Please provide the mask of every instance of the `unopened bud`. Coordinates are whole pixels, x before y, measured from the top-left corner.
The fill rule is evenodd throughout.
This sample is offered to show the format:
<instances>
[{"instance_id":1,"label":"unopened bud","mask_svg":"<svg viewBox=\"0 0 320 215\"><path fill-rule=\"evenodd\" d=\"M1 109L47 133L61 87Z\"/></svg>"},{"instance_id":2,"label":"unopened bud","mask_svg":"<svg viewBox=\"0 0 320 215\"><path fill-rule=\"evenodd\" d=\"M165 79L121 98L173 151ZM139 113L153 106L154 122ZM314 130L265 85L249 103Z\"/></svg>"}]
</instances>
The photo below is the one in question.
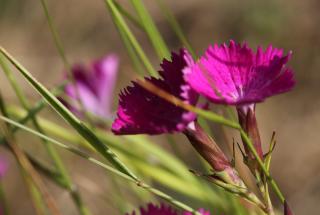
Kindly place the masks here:
<instances>
[{"instance_id":1,"label":"unopened bud","mask_svg":"<svg viewBox=\"0 0 320 215\"><path fill-rule=\"evenodd\" d=\"M222 180L227 183L233 184L239 186L241 186L243 182L239 177L237 171L233 167L224 153L217 144L201 127L197 122L193 122L193 123L189 125L187 130L184 132L190 142L197 151L210 165L218 178Z\"/></svg>"}]
</instances>

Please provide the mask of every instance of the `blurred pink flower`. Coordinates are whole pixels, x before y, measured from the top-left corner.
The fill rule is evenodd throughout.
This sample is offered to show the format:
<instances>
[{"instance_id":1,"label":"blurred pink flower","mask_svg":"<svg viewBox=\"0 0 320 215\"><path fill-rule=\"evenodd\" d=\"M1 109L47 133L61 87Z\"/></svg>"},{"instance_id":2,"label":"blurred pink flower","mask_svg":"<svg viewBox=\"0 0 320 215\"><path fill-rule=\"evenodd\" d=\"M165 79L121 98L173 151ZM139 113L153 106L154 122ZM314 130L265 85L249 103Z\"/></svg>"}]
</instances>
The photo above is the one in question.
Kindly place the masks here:
<instances>
[{"instance_id":1,"label":"blurred pink flower","mask_svg":"<svg viewBox=\"0 0 320 215\"><path fill-rule=\"evenodd\" d=\"M110 118L113 98L113 93L117 76L118 70L118 57L115 55L109 55L94 62L87 67L83 65L74 65L72 69L72 74L76 84L75 85L70 81L65 87L65 93L69 96L70 100L64 102L70 110L76 113L80 113L79 107L80 107L77 101L77 95L79 96L85 110L96 116L104 118Z\"/></svg>"},{"instance_id":2,"label":"blurred pink flower","mask_svg":"<svg viewBox=\"0 0 320 215\"><path fill-rule=\"evenodd\" d=\"M0 158L0 179L4 176L7 171L8 167L8 164L6 160L1 157Z\"/></svg>"},{"instance_id":3,"label":"blurred pink flower","mask_svg":"<svg viewBox=\"0 0 320 215\"><path fill-rule=\"evenodd\" d=\"M159 206L149 203L146 209L142 207L140 207L140 215L177 215L180 214L169 206L162 204ZM203 215L210 215L210 213L202 209L200 209L199 212ZM188 212L183 212L182 215L192 215L192 213ZM130 214L126 214L129 215L139 215L134 211Z\"/></svg>"},{"instance_id":4,"label":"blurred pink flower","mask_svg":"<svg viewBox=\"0 0 320 215\"><path fill-rule=\"evenodd\" d=\"M120 95L117 117L112 126L112 131L116 134L156 134L177 132L185 129L189 123L195 120L196 116L195 114L185 110L157 96L134 82L133 81L133 86L130 86L123 90ZM183 49L177 54L172 52L172 62L165 60L161 63L162 71L159 72L161 77L159 79L151 77L145 79L160 88L190 104L195 105L197 101L198 95L187 86L184 80L182 71L187 64L187 61L193 61L191 56Z\"/></svg>"},{"instance_id":5,"label":"blurred pink flower","mask_svg":"<svg viewBox=\"0 0 320 215\"><path fill-rule=\"evenodd\" d=\"M205 53L196 64L190 64L184 71L186 81L190 84L191 88L211 101L215 103L240 106L253 104L262 101L268 97L289 91L294 87L295 83L293 72L286 65L291 56L291 52L284 56L283 50L269 46L265 51L259 46L255 54L246 44L238 44L231 40L229 46L225 44L210 46Z\"/></svg>"}]
</instances>

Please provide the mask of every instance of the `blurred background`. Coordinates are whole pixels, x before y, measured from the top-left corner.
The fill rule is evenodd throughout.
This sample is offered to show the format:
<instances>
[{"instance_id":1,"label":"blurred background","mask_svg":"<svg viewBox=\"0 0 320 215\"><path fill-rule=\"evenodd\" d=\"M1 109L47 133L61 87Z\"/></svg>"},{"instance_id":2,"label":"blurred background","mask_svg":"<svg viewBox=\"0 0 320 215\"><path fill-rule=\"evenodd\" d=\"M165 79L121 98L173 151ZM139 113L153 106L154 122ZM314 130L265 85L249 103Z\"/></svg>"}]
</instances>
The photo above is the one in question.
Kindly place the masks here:
<instances>
[{"instance_id":1,"label":"blurred background","mask_svg":"<svg viewBox=\"0 0 320 215\"><path fill-rule=\"evenodd\" d=\"M319 210L320 194L320 66L320 0L271 0L267 1L245 0L195 0L171 1L165 0L166 3L176 17L197 53L201 54L209 44L225 42L231 39L238 41L247 41L254 49L259 43L265 47L269 44L293 51L293 56L290 65L295 71L297 85L292 92L272 98L257 106L258 119L265 150L274 130L277 135L277 144L272 163L272 174L279 183L296 214L317 214ZM81 62L86 63L110 53L114 53L120 56L120 73L115 94L115 109L118 91L136 76L130 60L103 1L76 0L58 1L49 0L48 4L50 12L61 36L69 61L73 63ZM41 82L51 89L63 79L64 67L55 47L39 0L0 0L0 44L14 56ZM67 152L59 150L72 173L74 180L79 186L85 200L93 214L109 214L105 211L112 211L112 206L108 205L109 189L103 184L108 184L106 174L99 168ZM14 159L5 149L0 148L0 155L6 158L11 165L3 179L11 214L32 214L29 196L21 177ZM152 0L145 3L171 50L179 50L181 44L169 26L157 4ZM63 214L77 214L66 192L46 180L49 189L56 198ZM159 69L159 62L145 34L135 28L134 32L155 67ZM14 93L3 74L0 74L0 89L7 102L17 103ZM20 84L31 101L36 101L40 98L30 86L16 73ZM32 142L37 140L29 135L20 135L29 150L42 156L44 153ZM194 152L182 142L178 147L184 156L183 160L192 166L194 161L190 158ZM48 109L43 115L54 121L60 121L59 117ZM121 0L121 4L134 14L130 4L126 0ZM161 143L168 150L172 149L165 143ZM153 137L161 142L161 137ZM110 214L117 214L115 209ZM239 136L233 136L240 141Z\"/></svg>"}]
</instances>

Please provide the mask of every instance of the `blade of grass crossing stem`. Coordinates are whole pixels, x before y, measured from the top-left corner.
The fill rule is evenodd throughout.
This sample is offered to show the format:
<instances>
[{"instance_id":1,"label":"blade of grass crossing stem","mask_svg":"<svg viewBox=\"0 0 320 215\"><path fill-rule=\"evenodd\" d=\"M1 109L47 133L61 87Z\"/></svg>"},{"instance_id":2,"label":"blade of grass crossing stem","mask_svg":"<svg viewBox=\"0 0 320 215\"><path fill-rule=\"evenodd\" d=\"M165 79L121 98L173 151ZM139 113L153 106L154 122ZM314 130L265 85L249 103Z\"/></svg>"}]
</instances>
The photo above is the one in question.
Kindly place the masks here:
<instances>
[{"instance_id":1,"label":"blade of grass crossing stem","mask_svg":"<svg viewBox=\"0 0 320 215\"><path fill-rule=\"evenodd\" d=\"M142 1L140 0L130 0L138 15L140 19L140 23L141 23L151 42L160 60L164 58L168 59L170 57L170 53L161 35L153 21L152 18L145 7Z\"/></svg>"},{"instance_id":2,"label":"blade of grass crossing stem","mask_svg":"<svg viewBox=\"0 0 320 215\"><path fill-rule=\"evenodd\" d=\"M165 161L164 163L168 169L184 178L189 181L195 180L194 178L187 169L187 167L179 160L175 157L170 154L157 145L152 143L144 136L139 135L131 136L115 136L102 130L97 129L96 134L102 141L119 150L132 153L136 151L129 149L125 143L128 142L135 145L134 149L138 149L142 150L143 154L138 154L141 156L153 155L159 158L160 160ZM49 133L63 139L76 144L80 144L84 147L92 149L92 146L82 140L79 136L75 134L71 131L65 132L65 128L61 127L57 124L53 122L47 120L41 117L38 117L39 122L42 127ZM19 118L19 123L24 124L28 121L30 112L29 113L25 111L19 107L15 106L9 106L8 109L9 113L16 118ZM37 106L32 110L37 111L45 104L41 101L41 106ZM13 128L13 132L17 131L17 127Z\"/></svg>"},{"instance_id":3,"label":"blade of grass crossing stem","mask_svg":"<svg viewBox=\"0 0 320 215\"><path fill-rule=\"evenodd\" d=\"M104 0L108 9L109 9L112 14L113 19L119 23L119 25L118 25L126 35L132 46L135 50L140 59L148 72L150 75L157 76L157 74L151 63L144 52L136 39L126 23L112 0Z\"/></svg>"},{"instance_id":4,"label":"blade of grass crossing stem","mask_svg":"<svg viewBox=\"0 0 320 215\"><path fill-rule=\"evenodd\" d=\"M81 151L73 147L68 146L56 140L42 134L30 128L16 122L6 117L0 115L0 119L15 126L19 127L24 130L40 137L45 138L49 141L71 152L76 154L97 165L127 180L136 184L140 187L158 196L163 199L180 208L194 213L195 214L199 215L201 214L195 211L195 210L181 202L176 200L170 196L166 194L161 191L149 186L149 185L137 179L135 179L128 175L98 160L93 158Z\"/></svg>"},{"instance_id":5,"label":"blade of grass crossing stem","mask_svg":"<svg viewBox=\"0 0 320 215\"><path fill-rule=\"evenodd\" d=\"M40 83L21 65L1 47L0 51L17 69L24 77L36 90L52 107L56 112L60 114L62 118L66 121L83 137L104 157L118 169L124 173L135 179L136 177L117 157L106 145L102 143L98 137L89 129L73 114L51 93Z\"/></svg>"},{"instance_id":6,"label":"blade of grass crossing stem","mask_svg":"<svg viewBox=\"0 0 320 215\"><path fill-rule=\"evenodd\" d=\"M183 178L190 183L198 183L194 176L187 170L188 168L181 162L173 156L158 146L150 142L146 137L142 136L128 136L120 137L112 135L103 131L97 130L96 135L107 144L111 147L131 156L143 158L153 155L157 157L162 164L164 168L168 169L172 173L176 174L178 176ZM58 137L77 144L80 143L85 145L82 146L87 146L79 137L75 135L71 132L65 132L65 128L60 128L58 124L53 123L42 118L39 118L41 126L48 132L52 135L58 136ZM13 106L9 108L9 113L16 117L20 118L25 116L26 112L17 107ZM143 149L143 153L136 154L135 150L127 150L131 148L126 146L126 142L129 142L130 146L136 146L135 148L139 149ZM18 122L25 122L24 118Z\"/></svg>"},{"instance_id":7,"label":"blade of grass crossing stem","mask_svg":"<svg viewBox=\"0 0 320 215\"><path fill-rule=\"evenodd\" d=\"M125 153L134 154L137 156L143 157L152 155L156 156L161 160L167 169L176 174L181 176L186 180L191 182L195 179L192 174L188 171L186 166L180 161L157 145L149 141L146 137L142 136L122 136L124 137L115 136L110 133L97 129L96 134L100 139L108 145L120 150ZM49 132L71 142L81 142L81 140L71 132L65 132L65 128L60 128L59 125L41 118L40 119L40 124ZM10 113L22 118L26 113L15 107L10 107L9 109ZM125 144L127 141L130 145L135 146L133 150ZM143 154L139 153L139 156L136 152L136 149L141 149ZM85 144L82 146L86 146Z\"/></svg>"},{"instance_id":8,"label":"blade of grass crossing stem","mask_svg":"<svg viewBox=\"0 0 320 215\"><path fill-rule=\"evenodd\" d=\"M154 155L158 157L163 163L164 167L174 174L182 178L190 183L194 183L196 181L192 174L187 170L187 167L173 156L166 152L162 149L154 144L153 144L147 140L142 136L125 136L124 138L112 135L103 131L96 130L96 134L102 141L107 143L111 147L119 152L124 153L133 157L143 159L147 156ZM78 144L80 142L82 142L77 135L73 134L73 132L65 132L65 128L60 128L59 125L41 118L39 118L39 122L41 126L45 129L47 133L57 136L70 142ZM17 108L13 108L9 108L9 113L16 117L20 118L26 115L26 112ZM134 149L140 149L144 151L142 153L136 154ZM126 142L132 146L135 146L131 151L127 145L126 146ZM26 120L23 118L19 120L19 123ZM14 127L12 131L16 131L18 127Z\"/></svg>"},{"instance_id":9,"label":"blade of grass crossing stem","mask_svg":"<svg viewBox=\"0 0 320 215\"><path fill-rule=\"evenodd\" d=\"M157 156L163 167L169 171L174 177L182 178L184 182L194 185L199 191L203 190L204 188L198 184L199 182L188 170L188 168L181 162L158 146L150 142L143 136L125 136L124 138L112 135L103 131L96 130L96 133L99 138L105 142L123 159L129 156L131 163L135 160L134 164L139 163L141 164L139 166L140 172L150 175L145 170L141 169L141 165L142 160L151 155ZM71 132L65 132L65 129L61 128L56 124L46 120L47 119L39 118L39 122L46 132L52 135L58 136L60 138L76 144L82 143L82 140L76 135ZM166 186L191 197L202 200L209 200L217 205L217 204L224 203L213 197L217 194L210 190L206 189L204 194L208 197L204 199L204 196L197 196L193 195L197 192L186 192L180 189L178 190L169 183L168 180L164 181L159 180L160 178L155 174L151 174L150 176L155 180ZM20 118L26 115L26 112L18 108L13 108L11 107L7 110L14 116ZM143 153L138 155L134 150L127 150L130 148L126 143L128 140L132 149L143 149ZM14 127L13 130L17 130L18 127ZM23 121L24 117L19 122ZM64 132L60 132L61 129Z\"/></svg>"},{"instance_id":10,"label":"blade of grass crossing stem","mask_svg":"<svg viewBox=\"0 0 320 215\"><path fill-rule=\"evenodd\" d=\"M80 195L72 181L65 167L63 162L54 147L49 142L44 139L40 139L42 140L47 151L50 157L53 161L56 168L65 184L71 195L74 202L82 215L89 215L90 213L84 204ZM2 54L0 54L0 63L4 72L7 77L17 96L20 103L25 110L29 112L30 108L27 100L21 89L15 79L11 71L7 65L4 58ZM37 119L34 115L30 118L32 122L37 131L44 134L43 130L39 124Z\"/></svg>"}]
</instances>

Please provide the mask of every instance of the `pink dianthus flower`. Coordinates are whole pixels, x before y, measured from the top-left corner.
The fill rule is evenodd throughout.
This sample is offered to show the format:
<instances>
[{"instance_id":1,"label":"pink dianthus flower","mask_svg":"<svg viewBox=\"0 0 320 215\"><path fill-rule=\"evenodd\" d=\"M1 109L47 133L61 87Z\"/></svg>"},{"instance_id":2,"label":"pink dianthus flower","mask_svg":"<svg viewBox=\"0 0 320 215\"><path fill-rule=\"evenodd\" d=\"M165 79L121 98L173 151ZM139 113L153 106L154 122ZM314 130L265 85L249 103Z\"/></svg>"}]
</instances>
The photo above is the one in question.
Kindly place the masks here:
<instances>
[{"instance_id":1,"label":"pink dianthus flower","mask_svg":"<svg viewBox=\"0 0 320 215\"><path fill-rule=\"evenodd\" d=\"M262 101L271 96L289 91L294 87L295 83L293 72L286 65L291 56L291 52L284 56L282 49L275 48L270 45L264 52L260 46L255 52L245 44L238 44L231 40L229 46L225 44L210 46L196 64L189 65L184 71L186 81L190 84L191 88L214 103L240 106L253 104Z\"/></svg>"}]
</instances>

